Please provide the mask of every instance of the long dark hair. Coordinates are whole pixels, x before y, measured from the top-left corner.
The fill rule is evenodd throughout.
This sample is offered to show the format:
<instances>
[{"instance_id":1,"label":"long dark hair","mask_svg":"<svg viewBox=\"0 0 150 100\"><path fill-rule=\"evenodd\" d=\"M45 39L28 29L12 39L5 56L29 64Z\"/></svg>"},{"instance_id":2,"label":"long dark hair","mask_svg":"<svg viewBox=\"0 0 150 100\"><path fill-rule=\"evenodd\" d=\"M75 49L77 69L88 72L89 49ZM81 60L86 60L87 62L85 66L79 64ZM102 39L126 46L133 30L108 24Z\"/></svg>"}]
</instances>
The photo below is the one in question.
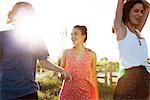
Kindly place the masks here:
<instances>
[{"instance_id":1,"label":"long dark hair","mask_svg":"<svg viewBox=\"0 0 150 100\"><path fill-rule=\"evenodd\" d=\"M143 0L128 0L124 5L123 10L123 14L122 19L125 25L128 20L129 22L129 13L131 9L135 4L140 3L144 6L143 2L141 1Z\"/></svg>"}]
</instances>

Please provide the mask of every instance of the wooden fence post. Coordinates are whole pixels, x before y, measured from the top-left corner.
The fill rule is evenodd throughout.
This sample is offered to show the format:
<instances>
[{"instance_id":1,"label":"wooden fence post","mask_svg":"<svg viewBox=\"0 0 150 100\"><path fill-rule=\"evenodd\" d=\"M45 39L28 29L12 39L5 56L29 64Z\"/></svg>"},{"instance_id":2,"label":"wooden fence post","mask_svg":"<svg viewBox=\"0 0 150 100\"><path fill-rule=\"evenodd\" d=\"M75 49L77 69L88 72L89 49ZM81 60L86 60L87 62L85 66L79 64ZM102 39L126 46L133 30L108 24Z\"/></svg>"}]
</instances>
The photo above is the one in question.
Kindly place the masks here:
<instances>
[{"instance_id":1,"label":"wooden fence post","mask_svg":"<svg viewBox=\"0 0 150 100\"><path fill-rule=\"evenodd\" d=\"M104 68L105 76L105 84L108 85L107 78L108 80L107 75L107 64L104 64Z\"/></svg>"},{"instance_id":2,"label":"wooden fence post","mask_svg":"<svg viewBox=\"0 0 150 100\"><path fill-rule=\"evenodd\" d=\"M113 64L110 62L110 68L109 66L110 71L109 69L110 73L110 79L109 77L110 82L110 84L111 86L113 82L112 81L112 76L113 78L112 71Z\"/></svg>"}]
</instances>

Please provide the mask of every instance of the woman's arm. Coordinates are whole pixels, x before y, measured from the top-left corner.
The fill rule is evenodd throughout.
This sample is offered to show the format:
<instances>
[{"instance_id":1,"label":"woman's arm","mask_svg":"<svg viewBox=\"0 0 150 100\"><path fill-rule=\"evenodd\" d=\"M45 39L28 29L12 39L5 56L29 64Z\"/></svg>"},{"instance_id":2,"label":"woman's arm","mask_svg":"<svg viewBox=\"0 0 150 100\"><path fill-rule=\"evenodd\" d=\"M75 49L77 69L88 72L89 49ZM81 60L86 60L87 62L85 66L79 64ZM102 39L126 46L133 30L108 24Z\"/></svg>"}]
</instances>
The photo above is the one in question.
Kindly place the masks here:
<instances>
[{"instance_id":1,"label":"woman's arm","mask_svg":"<svg viewBox=\"0 0 150 100\"><path fill-rule=\"evenodd\" d=\"M122 20L123 14L123 8L125 0L118 0L117 9L116 10L116 14L114 22L114 28L117 36L117 40L122 40L124 37L125 39L126 33L125 25Z\"/></svg>"},{"instance_id":2,"label":"woman's arm","mask_svg":"<svg viewBox=\"0 0 150 100\"><path fill-rule=\"evenodd\" d=\"M97 62L96 57L96 53L92 52L91 51L92 64L91 68L92 66L92 70L93 76L92 74L93 78L92 76L93 81L96 94L97 97L96 100L100 100L97 98L99 98L98 85L97 77L96 68L96 60Z\"/></svg>"},{"instance_id":3,"label":"woman's arm","mask_svg":"<svg viewBox=\"0 0 150 100\"><path fill-rule=\"evenodd\" d=\"M60 66L64 68L65 68L66 62L66 55L67 51L66 49L63 53L63 55L61 59Z\"/></svg>"},{"instance_id":4,"label":"woman's arm","mask_svg":"<svg viewBox=\"0 0 150 100\"><path fill-rule=\"evenodd\" d=\"M141 22L137 27L137 28L140 32L143 28L145 24L149 14L150 10L150 5L146 0L142 0L144 4L145 8L144 9L144 14Z\"/></svg>"},{"instance_id":5,"label":"woman's arm","mask_svg":"<svg viewBox=\"0 0 150 100\"><path fill-rule=\"evenodd\" d=\"M63 57L61 59L60 66L63 68L65 68L66 62L66 57L68 50L65 50L63 54ZM72 80L71 74L69 72L69 75L67 79L70 80ZM61 78L64 79L64 77L65 76L61 75Z\"/></svg>"}]
</instances>

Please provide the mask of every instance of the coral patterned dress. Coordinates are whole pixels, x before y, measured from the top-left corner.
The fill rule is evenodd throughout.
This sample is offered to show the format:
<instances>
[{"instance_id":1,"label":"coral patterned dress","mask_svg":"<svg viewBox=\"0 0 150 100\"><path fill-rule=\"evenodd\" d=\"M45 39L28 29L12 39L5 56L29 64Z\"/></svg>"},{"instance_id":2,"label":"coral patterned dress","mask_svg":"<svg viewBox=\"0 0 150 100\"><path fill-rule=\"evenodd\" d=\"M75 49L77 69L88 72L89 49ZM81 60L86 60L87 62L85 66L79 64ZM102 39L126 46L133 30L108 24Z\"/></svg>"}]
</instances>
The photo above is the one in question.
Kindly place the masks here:
<instances>
[{"instance_id":1,"label":"coral patterned dress","mask_svg":"<svg viewBox=\"0 0 150 100\"><path fill-rule=\"evenodd\" d=\"M59 99L62 100L98 100L97 82L97 81L94 76L93 78L93 73L91 67L92 61L91 61L89 53L92 50L86 49L82 57L79 61L77 61L74 49L72 48L73 49L69 49L69 51L66 57L66 61L65 70L66 71L70 73L72 77L72 80L68 80L64 81L63 82L62 88L59 95Z\"/></svg>"}]
</instances>

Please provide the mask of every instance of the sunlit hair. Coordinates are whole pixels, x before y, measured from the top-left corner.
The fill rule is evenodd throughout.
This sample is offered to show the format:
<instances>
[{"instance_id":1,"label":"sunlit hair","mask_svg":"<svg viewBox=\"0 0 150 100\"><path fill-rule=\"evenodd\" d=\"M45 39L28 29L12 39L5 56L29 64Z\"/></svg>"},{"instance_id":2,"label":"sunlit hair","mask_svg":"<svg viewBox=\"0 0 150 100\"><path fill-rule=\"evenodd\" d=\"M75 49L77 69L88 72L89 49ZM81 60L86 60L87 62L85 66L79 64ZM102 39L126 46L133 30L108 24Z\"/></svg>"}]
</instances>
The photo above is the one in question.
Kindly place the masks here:
<instances>
[{"instance_id":1,"label":"sunlit hair","mask_svg":"<svg viewBox=\"0 0 150 100\"><path fill-rule=\"evenodd\" d=\"M9 23L13 22L13 17L20 8L25 8L29 10L28 13L30 13L30 14L34 12L34 10L31 4L27 2L18 2L13 6L12 10L8 13L8 19L7 23Z\"/></svg>"},{"instance_id":2,"label":"sunlit hair","mask_svg":"<svg viewBox=\"0 0 150 100\"><path fill-rule=\"evenodd\" d=\"M86 26L85 26L78 25L74 26L74 28L78 28L82 33L82 35L85 35L84 44L86 42L87 38L87 30Z\"/></svg>"},{"instance_id":3,"label":"sunlit hair","mask_svg":"<svg viewBox=\"0 0 150 100\"><path fill-rule=\"evenodd\" d=\"M134 5L138 3L142 4L144 6L143 2L141 1L143 0L129 0L124 4L123 11L123 15L122 19L125 25L128 20L129 22L129 13L131 9L131 7L132 9Z\"/></svg>"}]
</instances>

